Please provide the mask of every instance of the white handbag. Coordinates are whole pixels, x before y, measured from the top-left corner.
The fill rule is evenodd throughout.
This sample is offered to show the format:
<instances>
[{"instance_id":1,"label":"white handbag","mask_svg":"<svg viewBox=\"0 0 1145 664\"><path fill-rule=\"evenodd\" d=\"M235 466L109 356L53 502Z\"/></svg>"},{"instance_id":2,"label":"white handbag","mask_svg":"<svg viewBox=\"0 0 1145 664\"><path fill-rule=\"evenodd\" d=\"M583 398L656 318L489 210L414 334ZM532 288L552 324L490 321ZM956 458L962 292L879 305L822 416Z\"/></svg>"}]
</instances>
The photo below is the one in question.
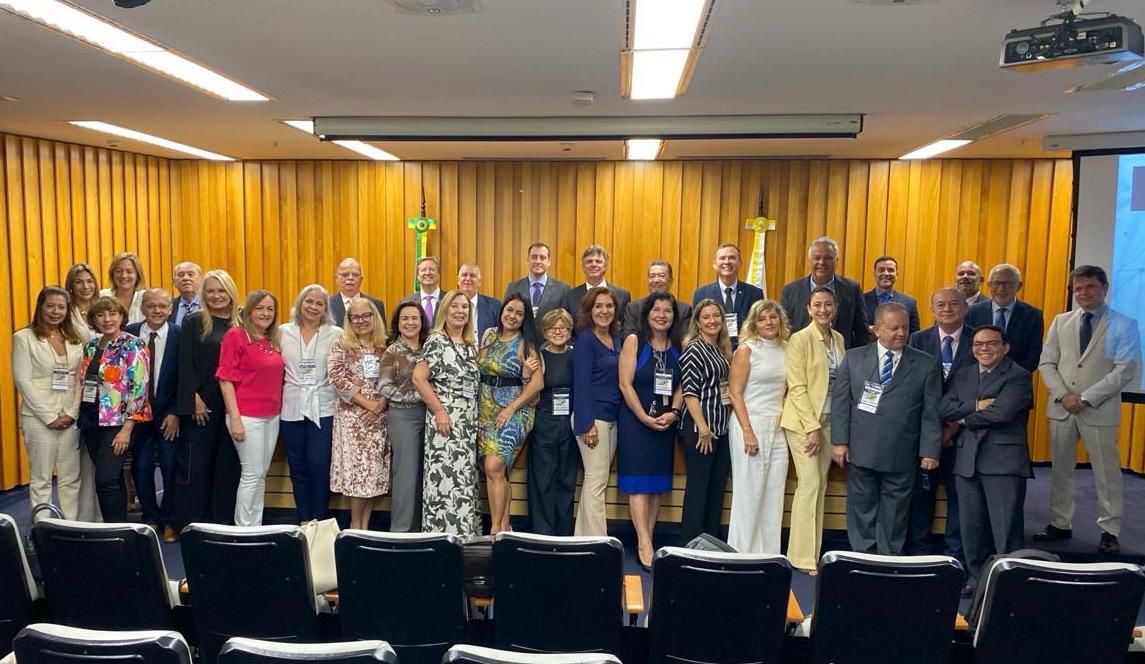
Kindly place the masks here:
<instances>
[{"instance_id":1,"label":"white handbag","mask_svg":"<svg viewBox=\"0 0 1145 664\"><path fill-rule=\"evenodd\" d=\"M306 538L313 586L316 595L337 589L338 585L335 556L335 540L340 531L340 527L335 519L330 518L323 520L313 520L301 524L301 528Z\"/></svg>"}]
</instances>

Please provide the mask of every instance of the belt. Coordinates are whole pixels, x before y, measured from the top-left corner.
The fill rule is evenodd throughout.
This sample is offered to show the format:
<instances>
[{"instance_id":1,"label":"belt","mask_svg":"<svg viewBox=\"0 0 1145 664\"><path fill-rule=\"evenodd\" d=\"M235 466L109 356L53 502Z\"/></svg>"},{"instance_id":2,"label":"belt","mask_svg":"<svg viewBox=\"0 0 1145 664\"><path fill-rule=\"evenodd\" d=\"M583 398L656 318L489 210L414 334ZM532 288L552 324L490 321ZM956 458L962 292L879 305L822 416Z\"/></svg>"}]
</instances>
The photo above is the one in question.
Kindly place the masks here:
<instances>
[{"instance_id":1,"label":"belt","mask_svg":"<svg viewBox=\"0 0 1145 664\"><path fill-rule=\"evenodd\" d=\"M510 378L481 373L480 378L480 382L483 384L495 387L505 387L514 386L518 387L523 385L521 378Z\"/></svg>"}]
</instances>

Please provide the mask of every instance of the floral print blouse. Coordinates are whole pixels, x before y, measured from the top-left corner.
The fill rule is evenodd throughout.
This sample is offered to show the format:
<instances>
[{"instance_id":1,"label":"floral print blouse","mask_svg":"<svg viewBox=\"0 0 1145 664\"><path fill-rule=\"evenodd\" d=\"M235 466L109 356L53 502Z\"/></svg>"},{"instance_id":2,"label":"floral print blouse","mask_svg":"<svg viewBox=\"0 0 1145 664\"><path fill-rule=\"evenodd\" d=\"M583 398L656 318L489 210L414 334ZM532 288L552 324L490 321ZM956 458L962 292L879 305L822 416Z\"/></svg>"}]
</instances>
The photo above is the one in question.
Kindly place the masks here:
<instances>
[{"instance_id":1,"label":"floral print blouse","mask_svg":"<svg viewBox=\"0 0 1145 664\"><path fill-rule=\"evenodd\" d=\"M97 402L99 426L121 426L127 420L148 421L152 419L147 395L149 362L145 343L138 337L123 332L103 349L98 370L99 381ZM80 383L79 395L82 400L84 377L97 350L100 337L87 342L84 346L83 356L77 373Z\"/></svg>"}]
</instances>

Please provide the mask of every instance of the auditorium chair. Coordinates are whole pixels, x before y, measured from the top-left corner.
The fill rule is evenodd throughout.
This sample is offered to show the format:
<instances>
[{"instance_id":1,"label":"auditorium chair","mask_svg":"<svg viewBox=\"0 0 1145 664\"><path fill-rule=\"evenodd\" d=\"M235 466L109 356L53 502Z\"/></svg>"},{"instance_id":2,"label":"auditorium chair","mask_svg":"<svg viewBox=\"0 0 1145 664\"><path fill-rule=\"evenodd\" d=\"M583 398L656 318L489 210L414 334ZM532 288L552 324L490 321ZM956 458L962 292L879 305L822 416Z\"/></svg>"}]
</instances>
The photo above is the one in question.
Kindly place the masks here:
<instances>
[{"instance_id":1,"label":"auditorium chair","mask_svg":"<svg viewBox=\"0 0 1145 664\"><path fill-rule=\"evenodd\" d=\"M1003 557L983 572L983 581L986 585L982 610L973 628L975 662L983 664L1097 664L1124 662L1138 611L1145 593L1145 572L1137 565L1118 563L1075 564Z\"/></svg>"},{"instance_id":2,"label":"auditorium chair","mask_svg":"<svg viewBox=\"0 0 1145 664\"><path fill-rule=\"evenodd\" d=\"M780 664L787 619L787 607L792 571L787 559L779 555L732 553L665 547L657 550L653 565L651 594L649 664L667 664L671 662L688 662L696 664Z\"/></svg>"},{"instance_id":3,"label":"auditorium chair","mask_svg":"<svg viewBox=\"0 0 1145 664\"><path fill-rule=\"evenodd\" d=\"M8 654L13 639L19 631L34 620L37 612L35 604L39 598L39 592L26 558L22 539L16 521L7 514L0 513L0 656Z\"/></svg>"},{"instance_id":4,"label":"auditorium chair","mask_svg":"<svg viewBox=\"0 0 1145 664\"><path fill-rule=\"evenodd\" d=\"M31 533L43 579L44 591L53 623L75 627L100 630L137 630L172 629L177 626L172 609L179 604L178 583L168 579L157 534L146 525L126 523L91 523L48 518L35 523Z\"/></svg>"},{"instance_id":5,"label":"auditorium chair","mask_svg":"<svg viewBox=\"0 0 1145 664\"><path fill-rule=\"evenodd\" d=\"M94 630L38 622L27 627L18 634L13 644L15 661L19 664L107 664L111 662L144 662L148 664L191 664L191 655L188 645L178 632L170 630L134 630L116 631Z\"/></svg>"},{"instance_id":6,"label":"auditorium chair","mask_svg":"<svg viewBox=\"0 0 1145 664\"><path fill-rule=\"evenodd\" d=\"M263 526L243 527L196 523L186 527L180 537L180 541L201 661L205 664L213 664L220 649L229 638L237 636L292 642L314 642L319 638L318 611L326 603L315 595L309 569L308 552L303 532L298 526Z\"/></svg>"},{"instance_id":7,"label":"auditorium chair","mask_svg":"<svg viewBox=\"0 0 1145 664\"><path fill-rule=\"evenodd\" d=\"M236 637L228 640L219 652L218 659L219 664L289 664L312 663L351 664L397 664L399 658L389 644L379 640L361 640L357 641L311 644L287 643Z\"/></svg>"},{"instance_id":8,"label":"auditorium chair","mask_svg":"<svg viewBox=\"0 0 1145 664\"><path fill-rule=\"evenodd\" d=\"M461 541L452 534L384 533L347 529L338 534L335 544L338 578L342 580L338 592L338 609L343 639L383 639L392 646L403 664L438 664L449 646L464 641L466 617Z\"/></svg>"},{"instance_id":9,"label":"auditorium chair","mask_svg":"<svg viewBox=\"0 0 1145 664\"><path fill-rule=\"evenodd\" d=\"M469 645L459 645L451 648L442 659L442 664L620 664L620 660L613 655L602 653L523 653Z\"/></svg>"},{"instance_id":10,"label":"auditorium chair","mask_svg":"<svg viewBox=\"0 0 1145 664\"><path fill-rule=\"evenodd\" d=\"M520 533L502 532L497 535L493 546L494 592L494 634L497 647L511 650L541 652L617 652L620 642L622 612L623 554L621 543L614 537L559 537Z\"/></svg>"},{"instance_id":11,"label":"auditorium chair","mask_svg":"<svg viewBox=\"0 0 1145 664\"><path fill-rule=\"evenodd\" d=\"M964 574L958 560L945 556L892 556L837 551L824 554L819 563L814 607L811 620L812 662L819 664L882 664L887 662L946 663L951 644Z\"/></svg>"}]
</instances>

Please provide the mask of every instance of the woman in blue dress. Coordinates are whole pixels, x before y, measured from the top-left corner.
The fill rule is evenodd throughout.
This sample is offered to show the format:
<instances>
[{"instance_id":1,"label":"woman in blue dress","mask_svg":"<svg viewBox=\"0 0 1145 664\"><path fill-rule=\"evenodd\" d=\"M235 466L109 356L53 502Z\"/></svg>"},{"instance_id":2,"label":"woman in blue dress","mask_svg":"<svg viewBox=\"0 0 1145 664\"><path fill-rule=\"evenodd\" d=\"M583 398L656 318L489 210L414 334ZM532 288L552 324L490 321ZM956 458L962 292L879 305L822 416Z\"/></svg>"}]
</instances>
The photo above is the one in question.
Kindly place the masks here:
<instances>
[{"instance_id":1,"label":"woman in blue dress","mask_svg":"<svg viewBox=\"0 0 1145 664\"><path fill-rule=\"evenodd\" d=\"M649 295L641 308L638 331L626 338L619 359L619 385L626 407L621 407L618 418L619 490L629 495L629 510L638 538L638 558L645 570L650 570L653 554L652 534L657 520L662 495L672 489L675 434L683 403L680 387L679 340L672 338L671 331L677 312L674 298L668 292Z\"/></svg>"}]
</instances>

